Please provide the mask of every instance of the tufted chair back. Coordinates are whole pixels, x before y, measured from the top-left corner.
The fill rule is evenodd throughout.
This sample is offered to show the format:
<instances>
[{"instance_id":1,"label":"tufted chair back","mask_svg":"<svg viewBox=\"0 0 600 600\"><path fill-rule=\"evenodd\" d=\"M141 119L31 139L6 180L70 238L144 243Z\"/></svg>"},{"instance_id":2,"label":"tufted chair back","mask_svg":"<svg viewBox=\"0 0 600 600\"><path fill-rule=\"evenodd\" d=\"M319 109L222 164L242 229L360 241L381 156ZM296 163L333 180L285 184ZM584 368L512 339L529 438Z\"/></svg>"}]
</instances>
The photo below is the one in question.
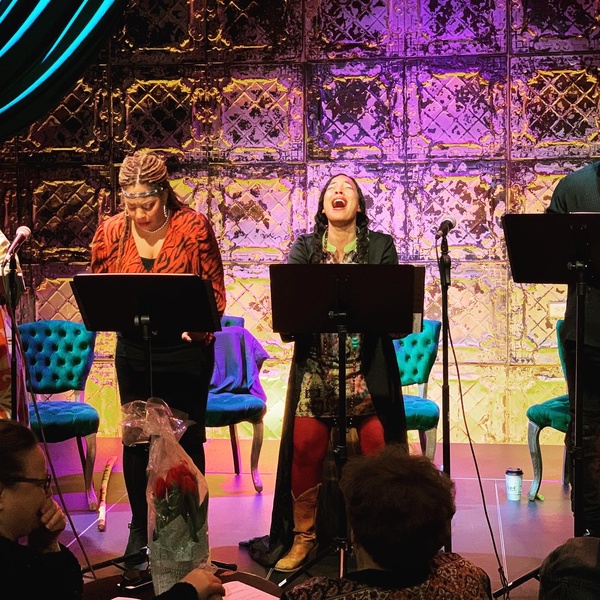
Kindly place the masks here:
<instances>
[{"instance_id":1,"label":"tufted chair back","mask_svg":"<svg viewBox=\"0 0 600 600\"><path fill-rule=\"evenodd\" d=\"M29 390L37 394L54 394L72 390L83 391L94 360L95 332L88 331L83 324L60 320L47 320L26 323L19 326L23 350L26 360Z\"/></svg>"},{"instance_id":2,"label":"tufted chair back","mask_svg":"<svg viewBox=\"0 0 600 600\"><path fill-rule=\"evenodd\" d=\"M403 338L394 341L398 365L400 370L402 386L417 384L426 384L437 356L441 326L441 322L424 319L422 332L409 334Z\"/></svg>"},{"instance_id":3,"label":"tufted chair back","mask_svg":"<svg viewBox=\"0 0 600 600\"><path fill-rule=\"evenodd\" d=\"M54 400L30 402L29 407L31 429L35 432L39 439L51 443L62 442L72 438L76 439L83 470L86 494L90 510L97 509L97 498L93 485L93 474L96 450L96 436L100 421L98 411L92 406L84 402L84 389L93 363L96 333L87 330L83 324L62 320L42 320L22 324L18 326L27 374L27 388L33 395L50 395L72 391L76 393L76 401Z\"/></svg>"},{"instance_id":4,"label":"tufted chair back","mask_svg":"<svg viewBox=\"0 0 600 600\"><path fill-rule=\"evenodd\" d=\"M441 321L423 319L422 332L410 334L402 338L394 340L397 361L400 372L402 387L418 385L418 395L404 393L404 404L408 430L418 430L422 451L432 460L434 459L439 418L439 408L437 404L427 398L427 386L429 377L437 356L441 326Z\"/></svg>"}]
</instances>

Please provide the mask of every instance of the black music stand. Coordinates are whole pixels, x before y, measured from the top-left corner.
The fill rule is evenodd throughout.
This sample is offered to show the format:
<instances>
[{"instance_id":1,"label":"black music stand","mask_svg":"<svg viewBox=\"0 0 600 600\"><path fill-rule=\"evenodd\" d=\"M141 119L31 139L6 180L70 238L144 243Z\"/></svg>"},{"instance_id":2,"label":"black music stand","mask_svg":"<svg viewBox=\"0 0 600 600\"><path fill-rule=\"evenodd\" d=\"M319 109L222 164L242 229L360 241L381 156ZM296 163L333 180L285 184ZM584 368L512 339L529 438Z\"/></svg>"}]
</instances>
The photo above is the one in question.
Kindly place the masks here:
<instances>
[{"instance_id":1,"label":"black music stand","mask_svg":"<svg viewBox=\"0 0 600 600\"><path fill-rule=\"evenodd\" d=\"M517 283L568 284L575 287L577 295L576 312L576 335L574 409L574 443L572 455L574 532L575 537L583 535L582 514L583 499L581 482L583 477L583 426L582 377L581 360L585 327L585 297L587 284L599 288L600 278L600 213L583 213L553 214L505 214L502 218L507 249L513 280ZM493 594L495 598L538 575L539 567Z\"/></svg>"},{"instance_id":2,"label":"black music stand","mask_svg":"<svg viewBox=\"0 0 600 600\"><path fill-rule=\"evenodd\" d=\"M346 433L346 359L345 352L347 332L360 333L391 333L406 335L422 327L424 292L424 267L408 265L352 264L279 264L270 266L271 296L273 331L283 334L305 334L337 332L339 337L339 384L338 443L334 452L338 481L347 458ZM346 575L346 553L348 549L346 514L343 497L339 493L338 522L338 534L334 541L335 548L339 553L339 577ZM329 547L278 584L281 588L332 551Z\"/></svg>"},{"instance_id":3,"label":"black music stand","mask_svg":"<svg viewBox=\"0 0 600 600\"><path fill-rule=\"evenodd\" d=\"M211 282L193 274L103 274L82 273L75 276L70 283L85 325L89 331L109 331L128 332L141 331L145 349L145 361L149 387L148 397L153 397L152 378L152 357L151 350L153 334L175 336L185 331L194 332L212 332L221 330L220 321ZM187 311L182 307L191 307Z\"/></svg>"}]
</instances>

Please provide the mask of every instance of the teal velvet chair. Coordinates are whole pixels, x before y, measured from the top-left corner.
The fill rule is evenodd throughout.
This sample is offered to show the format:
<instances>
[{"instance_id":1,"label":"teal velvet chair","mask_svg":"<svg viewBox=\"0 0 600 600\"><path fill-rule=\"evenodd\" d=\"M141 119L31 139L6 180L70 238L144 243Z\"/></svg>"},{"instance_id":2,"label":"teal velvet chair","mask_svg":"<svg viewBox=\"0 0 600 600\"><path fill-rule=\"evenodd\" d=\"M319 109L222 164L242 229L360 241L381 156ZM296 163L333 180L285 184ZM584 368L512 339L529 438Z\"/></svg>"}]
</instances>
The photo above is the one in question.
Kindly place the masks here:
<instances>
[{"instance_id":1,"label":"teal velvet chair","mask_svg":"<svg viewBox=\"0 0 600 600\"><path fill-rule=\"evenodd\" d=\"M96 436L99 426L99 413L93 406L85 403L84 396L85 385L93 363L96 333L87 330L83 324L62 320L42 320L18 325L25 361L28 391L36 395L36 403L29 402L30 426L41 442L44 438L49 444L76 438L83 471L86 495L90 510L96 510L98 502L93 483L93 475L96 451ZM76 401L43 399L41 396L75 391Z\"/></svg>"},{"instance_id":2,"label":"teal velvet chair","mask_svg":"<svg viewBox=\"0 0 600 600\"><path fill-rule=\"evenodd\" d=\"M418 395L404 393L404 402L408 431L418 430L422 452L432 460L434 459L437 439L437 429L440 413L438 405L434 401L427 399L427 389L429 376L436 359L438 350L441 326L441 321L424 319L421 333L413 333L394 341L396 356L400 372L402 386L417 385Z\"/></svg>"},{"instance_id":3,"label":"teal velvet chair","mask_svg":"<svg viewBox=\"0 0 600 600\"><path fill-rule=\"evenodd\" d=\"M252 480L256 491L261 493L263 486L258 469L259 457L263 442L264 430L263 419L267 409L266 402L267 398L259 378L260 371L264 362L269 356L260 343L250 332L245 329L243 317L223 316L221 320L222 331L215 333L215 365L209 389L206 417L206 426L211 427L228 427L233 455L234 471L239 476L241 461L237 428L239 422L248 422L252 424L253 430L250 463Z\"/></svg>"},{"instance_id":4,"label":"teal velvet chair","mask_svg":"<svg viewBox=\"0 0 600 600\"><path fill-rule=\"evenodd\" d=\"M539 440L541 431L546 427L551 427L565 434L570 423L569 394L565 394L531 406L525 411L528 419L528 445L532 461L533 471L532 483L528 493L528 499L533 502L538 494L541 483L543 471L542 455ZM558 320L556 324L556 332L558 343L558 351L564 376L566 381L566 372L564 360L564 351L561 343L560 336L563 320ZM563 456L563 474L562 479L564 485L569 485L567 451L565 445Z\"/></svg>"}]
</instances>

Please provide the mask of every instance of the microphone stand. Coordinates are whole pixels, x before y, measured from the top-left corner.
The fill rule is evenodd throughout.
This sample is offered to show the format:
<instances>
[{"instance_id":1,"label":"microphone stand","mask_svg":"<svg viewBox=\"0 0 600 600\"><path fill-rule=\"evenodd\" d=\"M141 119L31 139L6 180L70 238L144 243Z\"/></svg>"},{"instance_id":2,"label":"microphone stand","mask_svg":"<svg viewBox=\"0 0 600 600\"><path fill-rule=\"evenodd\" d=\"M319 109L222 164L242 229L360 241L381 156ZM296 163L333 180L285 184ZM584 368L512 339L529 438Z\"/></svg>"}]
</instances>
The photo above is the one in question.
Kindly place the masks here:
<instances>
[{"instance_id":1,"label":"microphone stand","mask_svg":"<svg viewBox=\"0 0 600 600\"><path fill-rule=\"evenodd\" d=\"M16 255L14 252L10 258L8 275L9 285L9 291L7 300L11 324L11 419L18 420L17 378L17 362L16 358L17 350L16 337L18 333L15 316L17 301L17 270Z\"/></svg>"},{"instance_id":2,"label":"microphone stand","mask_svg":"<svg viewBox=\"0 0 600 600\"><path fill-rule=\"evenodd\" d=\"M448 317L448 289L451 284L451 260L448 253L447 232L443 232L440 245L441 253L438 263L440 274L440 278L442 302L442 358L443 370L442 393L442 424L443 446L443 472L450 478L450 431L449 408L448 341L449 336ZM445 552L452 552L451 534L445 546Z\"/></svg>"}]
</instances>

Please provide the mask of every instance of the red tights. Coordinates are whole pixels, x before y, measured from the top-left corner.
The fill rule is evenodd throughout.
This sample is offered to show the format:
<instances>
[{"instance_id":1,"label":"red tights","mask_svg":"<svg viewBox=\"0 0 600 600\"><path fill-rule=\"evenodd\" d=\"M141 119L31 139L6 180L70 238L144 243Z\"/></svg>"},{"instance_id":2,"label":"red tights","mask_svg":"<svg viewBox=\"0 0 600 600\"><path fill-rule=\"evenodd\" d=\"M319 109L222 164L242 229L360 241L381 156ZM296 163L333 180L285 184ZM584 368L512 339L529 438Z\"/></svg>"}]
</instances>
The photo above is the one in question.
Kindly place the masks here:
<instances>
[{"instance_id":1,"label":"red tights","mask_svg":"<svg viewBox=\"0 0 600 600\"><path fill-rule=\"evenodd\" d=\"M292 469L292 490L294 497L298 497L305 491L317 485L321 480L322 469L329 442L330 432L330 427L318 419L311 417L296 417L294 423L294 432L293 439L294 449ZM383 428L377 416L374 415L360 420L357 430L361 453L365 455L372 455L378 453L384 446L384 439Z\"/></svg>"}]
</instances>

